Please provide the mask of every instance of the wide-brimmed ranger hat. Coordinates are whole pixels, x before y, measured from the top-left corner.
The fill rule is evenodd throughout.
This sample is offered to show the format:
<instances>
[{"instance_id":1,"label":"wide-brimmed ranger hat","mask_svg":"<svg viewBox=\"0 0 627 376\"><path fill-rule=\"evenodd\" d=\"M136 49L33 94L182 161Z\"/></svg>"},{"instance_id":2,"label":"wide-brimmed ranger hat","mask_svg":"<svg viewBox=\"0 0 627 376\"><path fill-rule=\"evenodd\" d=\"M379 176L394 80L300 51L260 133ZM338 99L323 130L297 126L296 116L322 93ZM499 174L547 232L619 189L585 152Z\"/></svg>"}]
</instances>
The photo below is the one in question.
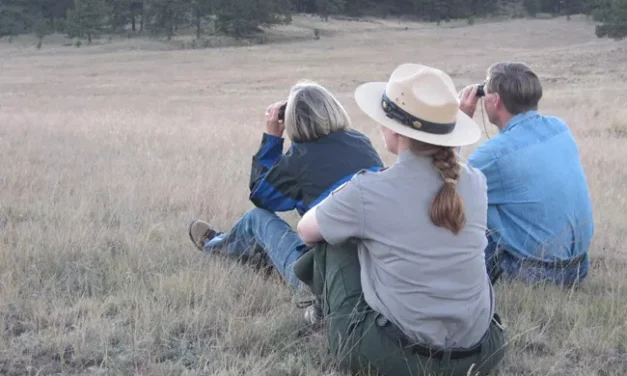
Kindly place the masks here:
<instances>
[{"instance_id":1,"label":"wide-brimmed ranger hat","mask_svg":"<svg viewBox=\"0 0 627 376\"><path fill-rule=\"evenodd\" d=\"M363 84L355 90L355 99L360 108L370 117L380 124L400 134L416 140L435 145L454 147L472 144L478 141L481 135L479 126L468 116L460 110L460 103L452 79L441 70L417 64L402 64L395 69L388 82L371 82Z\"/></svg>"}]
</instances>

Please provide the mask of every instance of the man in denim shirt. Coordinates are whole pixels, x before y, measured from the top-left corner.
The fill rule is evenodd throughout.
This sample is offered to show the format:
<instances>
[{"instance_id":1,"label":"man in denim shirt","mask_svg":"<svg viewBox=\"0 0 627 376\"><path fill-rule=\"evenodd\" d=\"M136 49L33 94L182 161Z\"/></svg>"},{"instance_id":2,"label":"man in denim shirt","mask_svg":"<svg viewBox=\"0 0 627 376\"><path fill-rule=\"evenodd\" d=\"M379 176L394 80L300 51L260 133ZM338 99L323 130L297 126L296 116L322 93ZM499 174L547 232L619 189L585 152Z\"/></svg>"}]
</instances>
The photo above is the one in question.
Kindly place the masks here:
<instances>
[{"instance_id":1,"label":"man in denim shirt","mask_svg":"<svg viewBox=\"0 0 627 376\"><path fill-rule=\"evenodd\" d=\"M539 114L537 107L542 95L542 86L537 76L527 65L520 63L497 63L490 67L484 89L484 105L490 121L499 128L500 134L484 143L469 157L468 162L483 172L487 179L489 244L486 250L486 266L491 277L496 278L501 272L504 277L515 278L530 282L551 281L561 285L570 285L586 277L589 267L588 253L594 227L590 196L576 143L567 125L560 118ZM473 117L479 97L477 85L471 85L460 93L461 109Z\"/></svg>"}]
</instances>

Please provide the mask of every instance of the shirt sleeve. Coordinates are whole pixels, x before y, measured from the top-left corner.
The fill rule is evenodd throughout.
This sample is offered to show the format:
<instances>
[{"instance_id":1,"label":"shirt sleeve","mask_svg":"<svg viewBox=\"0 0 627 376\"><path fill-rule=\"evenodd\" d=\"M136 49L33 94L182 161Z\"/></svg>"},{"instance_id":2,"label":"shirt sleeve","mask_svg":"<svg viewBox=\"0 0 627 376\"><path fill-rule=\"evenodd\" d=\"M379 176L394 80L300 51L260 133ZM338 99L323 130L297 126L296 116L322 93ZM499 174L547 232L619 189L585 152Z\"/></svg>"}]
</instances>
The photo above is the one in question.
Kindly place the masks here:
<instances>
[{"instance_id":1,"label":"shirt sleeve","mask_svg":"<svg viewBox=\"0 0 627 376\"><path fill-rule=\"evenodd\" d=\"M276 164L283 154L284 139L264 133L258 150L252 158L251 182L259 179L260 176L265 174L272 166Z\"/></svg>"},{"instance_id":2,"label":"shirt sleeve","mask_svg":"<svg viewBox=\"0 0 627 376\"><path fill-rule=\"evenodd\" d=\"M274 212L289 211L295 209L298 203L302 198L302 193L297 180L297 172L294 167L290 155L282 155L283 139L273 136L264 133L261 145L257 153L253 156L249 186L250 190L250 194L249 198L254 205Z\"/></svg>"},{"instance_id":3,"label":"shirt sleeve","mask_svg":"<svg viewBox=\"0 0 627 376\"><path fill-rule=\"evenodd\" d=\"M469 156L468 161L469 165L478 169L485 175L488 192L488 204L492 205L495 204L499 204L502 199L503 184L500 169L499 160L494 157L490 149L479 147Z\"/></svg>"},{"instance_id":4,"label":"shirt sleeve","mask_svg":"<svg viewBox=\"0 0 627 376\"><path fill-rule=\"evenodd\" d=\"M363 238L365 221L361 187L356 175L353 179L341 186L324 199L316 208L316 219L320 229L320 233L327 243L332 244L336 244L344 242L352 238Z\"/></svg>"}]
</instances>

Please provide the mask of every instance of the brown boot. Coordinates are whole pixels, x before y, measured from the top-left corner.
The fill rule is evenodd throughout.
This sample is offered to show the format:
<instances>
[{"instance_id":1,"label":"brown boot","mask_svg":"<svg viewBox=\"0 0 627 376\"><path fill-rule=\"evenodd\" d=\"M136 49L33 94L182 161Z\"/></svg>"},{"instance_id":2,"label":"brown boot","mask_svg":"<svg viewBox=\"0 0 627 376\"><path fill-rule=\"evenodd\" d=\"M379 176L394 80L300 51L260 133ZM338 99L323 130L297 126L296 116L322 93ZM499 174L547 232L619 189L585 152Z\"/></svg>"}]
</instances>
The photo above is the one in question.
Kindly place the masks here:
<instances>
[{"instance_id":1,"label":"brown boot","mask_svg":"<svg viewBox=\"0 0 627 376\"><path fill-rule=\"evenodd\" d=\"M191 240L198 249L202 251L204 250L204 245L207 241L212 239L216 236L221 234L210 227L209 223L199 220L195 220L190 223L189 228L189 236Z\"/></svg>"}]
</instances>

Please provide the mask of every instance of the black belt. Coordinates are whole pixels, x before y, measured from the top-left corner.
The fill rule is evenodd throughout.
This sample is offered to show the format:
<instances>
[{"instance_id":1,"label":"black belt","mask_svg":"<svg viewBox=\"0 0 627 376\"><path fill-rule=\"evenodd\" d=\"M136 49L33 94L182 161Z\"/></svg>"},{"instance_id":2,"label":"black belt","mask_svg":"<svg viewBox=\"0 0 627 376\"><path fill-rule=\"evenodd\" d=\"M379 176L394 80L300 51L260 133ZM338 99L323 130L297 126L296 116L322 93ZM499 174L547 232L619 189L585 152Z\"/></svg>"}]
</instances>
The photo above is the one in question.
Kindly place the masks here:
<instances>
[{"instance_id":1,"label":"black belt","mask_svg":"<svg viewBox=\"0 0 627 376\"><path fill-rule=\"evenodd\" d=\"M481 351L483 343L486 339L489 333L489 329L478 343L469 348L437 348L411 341L395 324L388 320L385 316L378 314L375 322L394 342L399 342L402 347L407 348L411 348L413 353L417 355L432 359L442 359L448 353L450 353L450 360L464 359L479 354ZM500 326L501 324L500 317L495 313L494 318Z\"/></svg>"}]
</instances>

